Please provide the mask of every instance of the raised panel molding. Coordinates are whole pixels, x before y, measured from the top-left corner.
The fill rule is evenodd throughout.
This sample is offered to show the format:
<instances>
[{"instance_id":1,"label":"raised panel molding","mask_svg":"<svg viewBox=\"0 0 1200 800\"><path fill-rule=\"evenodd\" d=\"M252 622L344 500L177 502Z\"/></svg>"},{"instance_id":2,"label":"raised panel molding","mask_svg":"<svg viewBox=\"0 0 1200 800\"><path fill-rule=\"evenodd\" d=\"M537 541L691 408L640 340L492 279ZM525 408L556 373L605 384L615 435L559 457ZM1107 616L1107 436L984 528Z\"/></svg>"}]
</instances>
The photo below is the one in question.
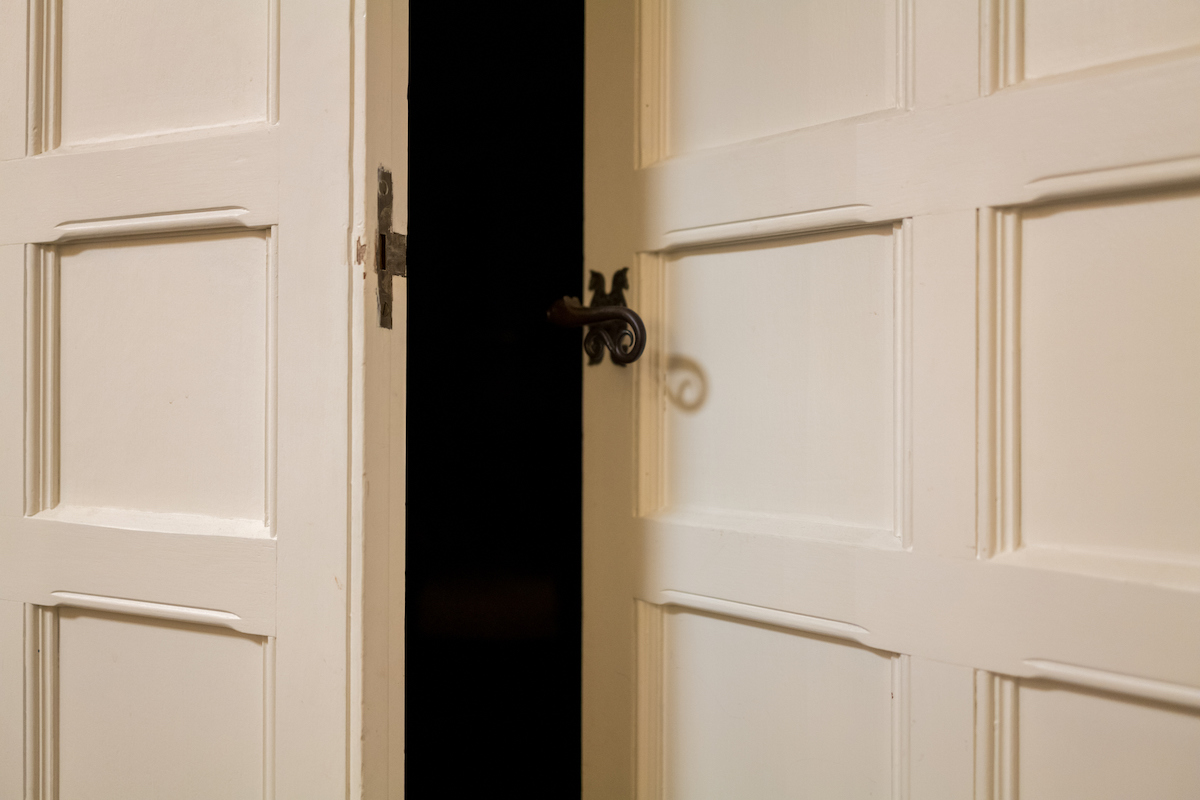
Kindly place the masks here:
<instances>
[{"instance_id":1,"label":"raised panel molding","mask_svg":"<svg viewBox=\"0 0 1200 800\"><path fill-rule=\"evenodd\" d=\"M25 398L25 516L33 516L58 504L58 347L58 305L59 271L56 250L35 245L27 245L25 249L26 258L25 303Z\"/></svg>"},{"instance_id":2,"label":"raised panel molding","mask_svg":"<svg viewBox=\"0 0 1200 800\"><path fill-rule=\"evenodd\" d=\"M27 517L105 527L173 533L210 533L235 536L264 537L273 535L276 475L277 399L277 290L277 232L273 227L267 232L246 232L264 241L263 290L266 305L257 311L263 323L264 357L262 469L261 510L253 517L199 514L191 509L129 509L128 503L60 505L62 474L61 379L62 287L61 245L26 245L25 362L26 417L25 476L25 513ZM113 238L131 233L156 233L173 246L185 246L192 240L178 236L191 232L223 227L229 215L241 209L217 210L211 212L82 222L67 232L67 239L84 239L86 247L127 240Z\"/></svg>"},{"instance_id":3,"label":"raised panel molding","mask_svg":"<svg viewBox=\"0 0 1200 800\"><path fill-rule=\"evenodd\" d=\"M1020 83L1024 76L1024 0L980 0L980 96L986 96L998 90Z\"/></svg>"},{"instance_id":4,"label":"raised panel molding","mask_svg":"<svg viewBox=\"0 0 1200 800\"><path fill-rule=\"evenodd\" d=\"M978 214L977 554L983 558L999 556L1061 570L1077 553L1078 570L1121 575L1123 561L1128 577L1151 575L1154 582L1182 580L1195 586L1195 546L1182 530L1196 521L1187 502L1163 503L1167 475L1198 469L1172 442L1196 433L1181 422L1186 415L1177 402L1153 398L1136 387L1152 380L1173 380L1170 398L1194 392L1200 368L1186 342L1197 315L1178 299L1197 290L1185 266L1187 256L1177 248L1156 253L1146 248L1167 230L1182 230L1197 201L1193 190L1101 196L1097 200L1005 209L981 209ZM1095 254L1075 256L1086 237L1079 226L1090 220L1122 233L1112 243L1140 241L1148 246L1137 251L1148 263L1123 267ZM1088 451L1083 432L1061 424L1061 406L1076 384L1089 386L1094 433L1106 432L1122 450ZM1085 470L1063 484L1054 503L1044 481L1061 480L1071 457ZM1091 325L1098 330L1120 325L1121 337L1094 336L1084 341L1070 331ZM1076 519L1095 497L1108 497L1113 514L1101 519L1095 513ZM1061 331L1057 307L1079 315L1075 326ZM1130 355L1133 347L1157 354L1153 360ZM1148 465L1140 472L1121 466L1128 459ZM1118 279L1126 280L1125 289L1105 288ZM1060 276L1068 269L1082 285ZM1130 243L1120 258L1134 258ZM1147 513L1134 510L1140 497ZM1066 383L1060 377L1073 369L1073 377ZM1079 355L1067 360L1062 347ZM1154 367L1166 358L1171 366ZM1156 574L1151 562L1163 563ZM1187 498L1182 488L1173 496Z\"/></svg>"},{"instance_id":5,"label":"raised panel molding","mask_svg":"<svg viewBox=\"0 0 1200 800\"><path fill-rule=\"evenodd\" d=\"M635 778L635 800L664 800L663 773L663 730L664 674L663 651L663 606L635 599L637 632L636 651L637 664L636 679L636 715L635 743L636 751Z\"/></svg>"},{"instance_id":6,"label":"raised panel molding","mask_svg":"<svg viewBox=\"0 0 1200 800\"><path fill-rule=\"evenodd\" d=\"M1019 545L1019 416L1017 363L1019 298L1018 269L1020 238L1019 218L1015 212L981 208L978 221L978 339L979 345L978 392L978 492L977 551L981 558L1015 550Z\"/></svg>"},{"instance_id":7,"label":"raised panel molding","mask_svg":"<svg viewBox=\"0 0 1200 800\"><path fill-rule=\"evenodd\" d=\"M666 471L667 467L665 423L668 403L673 395L677 402L694 403L703 400L703 376L691 370L673 386L669 384L670 357L664 344L668 325L666 310L665 262L662 253L638 253L631 283L631 302L642 317L647 329L647 346L642 357L634 364L636 439L635 515L644 517L658 512L667 506Z\"/></svg>"},{"instance_id":8,"label":"raised panel molding","mask_svg":"<svg viewBox=\"0 0 1200 800\"><path fill-rule=\"evenodd\" d=\"M912 538L913 477L912 470L912 328L913 220L909 218L893 224L893 471L893 531L904 549L912 549Z\"/></svg>"},{"instance_id":9,"label":"raised panel molding","mask_svg":"<svg viewBox=\"0 0 1200 800\"><path fill-rule=\"evenodd\" d=\"M1018 698L1016 681L1011 678L976 669L975 694L975 800L1017 800L1018 774Z\"/></svg>"},{"instance_id":10,"label":"raised panel molding","mask_svg":"<svg viewBox=\"0 0 1200 800\"><path fill-rule=\"evenodd\" d=\"M892 800L909 800L911 792L912 750L911 735L912 721L911 656L904 654L892 654L891 659L891 706L892 728L891 755L891 796Z\"/></svg>"},{"instance_id":11,"label":"raised panel molding","mask_svg":"<svg viewBox=\"0 0 1200 800\"><path fill-rule=\"evenodd\" d=\"M637 4L637 49L636 64L637 113L636 167L647 167L667 157L669 150L669 116L667 112L669 93L669 0L640 0Z\"/></svg>"},{"instance_id":12,"label":"raised panel molding","mask_svg":"<svg viewBox=\"0 0 1200 800\"><path fill-rule=\"evenodd\" d=\"M25 604L25 800L58 800L58 610Z\"/></svg>"},{"instance_id":13,"label":"raised panel molding","mask_svg":"<svg viewBox=\"0 0 1200 800\"><path fill-rule=\"evenodd\" d=\"M1162 750L1168 741L1186 731L1200 742L1200 724L1195 713L1200 709L1200 689L1052 662L1031 660L1025 663L1034 669L1033 676L1019 678L975 670L975 800L1016 800L1027 795L1031 782L1044 784L1037 797L1063 797L1080 788L1061 785L1051 794L1044 789L1047 779L1068 783L1081 777L1070 770L1083 762L1090 771L1104 770L1105 764L1091 762L1086 755L1089 731L1075 730L1069 750L1060 750L1064 732L1043 729L1047 722L1062 716L1062 703L1070 698L1074 711L1093 714L1096 720L1111 724L1113 711L1145 709L1142 720L1125 719L1137 726L1125 729L1125 734L1142 740L1145 747ZM1187 774L1194 761L1170 760L1169 754L1164 765L1171 769L1141 775L1131 761L1113 760L1119 773L1146 789L1146 797L1184 797L1171 793L1189 786ZM1036 707L1023 714L1021 696L1032 692L1035 700L1051 701L1049 708ZM1190 769L1193 783L1200 780L1200 772ZM1124 751L1108 750L1107 756L1123 755ZM1174 750L1186 750L1186 745L1175 744ZM1181 725L1163 725L1173 719Z\"/></svg>"},{"instance_id":14,"label":"raised panel molding","mask_svg":"<svg viewBox=\"0 0 1200 800\"><path fill-rule=\"evenodd\" d=\"M61 0L29 0L28 23L26 117L26 155L31 156L52 150L58 146L61 78L60 74L61 56Z\"/></svg>"}]
</instances>

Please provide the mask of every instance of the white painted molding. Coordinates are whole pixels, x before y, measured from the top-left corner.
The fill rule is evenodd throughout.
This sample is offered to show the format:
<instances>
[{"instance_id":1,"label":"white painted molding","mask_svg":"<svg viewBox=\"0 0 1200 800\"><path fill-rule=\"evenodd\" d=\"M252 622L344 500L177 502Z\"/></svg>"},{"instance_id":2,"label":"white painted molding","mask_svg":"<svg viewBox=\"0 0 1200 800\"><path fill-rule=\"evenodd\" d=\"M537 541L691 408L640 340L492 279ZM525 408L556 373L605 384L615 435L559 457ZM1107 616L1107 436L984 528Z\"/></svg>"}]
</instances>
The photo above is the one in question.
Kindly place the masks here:
<instances>
[{"instance_id":1,"label":"white painted molding","mask_svg":"<svg viewBox=\"0 0 1200 800\"><path fill-rule=\"evenodd\" d=\"M674 508L646 517L654 522L713 531L729 532L822 542L842 545L863 546L882 551L898 551L903 547L893 528L880 528L794 514L731 511L707 509Z\"/></svg>"},{"instance_id":2,"label":"white painted molding","mask_svg":"<svg viewBox=\"0 0 1200 800\"><path fill-rule=\"evenodd\" d=\"M32 156L52 150L59 145L61 39L61 0L29 0L27 67L26 154Z\"/></svg>"},{"instance_id":3,"label":"white painted molding","mask_svg":"<svg viewBox=\"0 0 1200 800\"><path fill-rule=\"evenodd\" d=\"M668 231L662 237L664 251L724 245L764 239L778 238L801 233L836 229L870 224L867 212L871 207L864 205L847 205L763 218Z\"/></svg>"},{"instance_id":4,"label":"white painted molding","mask_svg":"<svg viewBox=\"0 0 1200 800\"><path fill-rule=\"evenodd\" d=\"M981 558L1014 551L1019 547L1020 482L1019 421L1019 303L1020 215L1014 211L984 208L979 211L977 250L978 345L977 406L977 555Z\"/></svg>"},{"instance_id":5,"label":"white painted molding","mask_svg":"<svg viewBox=\"0 0 1200 800\"><path fill-rule=\"evenodd\" d=\"M997 0L1000 6L1000 24L997 31L1001 37L999 49L1001 60L1001 76L1005 87L1016 85L1024 80L1024 0Z\"/></svg>"},{"instance_id":6,"label":"white painted molding","mask_svg":"<svg viewBox=\"0 0 1200 800\"><path fill-rule=\"evenodd\" d=\"M1017 683L1011 678L981 670L975 670L975 785L974 800L1017 800L1018 771L1017 712Z\"/></svg>"},{"instance_id":7,"label":"white painted molding","mask_svg":"<svg viewBox=\"0 0 1200 800\"><path fill-rule=\"evenodd\" d=\"M260 519L228 519L197 514L146 511L131 509L62 505L44 509L32 516L37 520L124 530L178 534L224 536L258 539L269 538L272 534L271 529Z\"/></svg>"},{"instance_id":8,"label":"white painted molding","mask_svg":"<svg viewBox=\"0 0 1200 800\"><path fill-rule=\"evenodd\" d=\"M37 157L0 161L0 183L12 199L0 215L0 244L48 243L84 238L142 234L176 230L204 230L220 227L264 229L278 223L279 161L279 128L261 123L229 126L60 149Z\"/></svg>"},{"instance_id":9,"label":"white painted molding","mask_svg":"<svg viewBox=\"0 0 1200 800\"><path fill-rule=\"evenodd\" d=\"M637 475L636 479L635 516L646 517L667 507L666 419L668 352L665 344L667 335L665 265L663 255L656 253L638 253L635 259L635 270L632 283L632 307L638 310L647 328L647 348L634 367Z\"/></svg>"},{"instance_id":10,"label":"white painted molding","mask_svg":"<svg viewBox=\"0 0 1200 800\"><path fill-rule=\"evenodd\" d=\"M1200 709L1200 688L1154 680L1048 660L1030 659L1023 663L1032 670L1035 677L1107 692L1196 709Z\"/></svg>"},{"instance_id":11,"label":"white painted molding","mask_svg":"<svg viewBox=\"0 0 1200 800\"><path fill-rule=\"evenodd\" d=\"M177 605L64 591L55 591L50 593L63 606L91 610L226 627L230 627L242 619L236 614L220 610L197 608Z\"/></svg>"},{"instance_id":12,"label":"white painted molding","mask_svg":"<svg viewBox=\"0 0 1200 800\"><path fill-rule=\"evenodd\" d=\"M280 0L268 0L268 77L267 120L270 125L278 124L279 114L280 93L279 89L280 63Z\"/></svg>"},{"instance_id":13,"label":"white painted molding","mask_svg":"<svg viewBox=\"0 0 1200 800\"><path fill-rule=\"evenodd\" d=\"M184 233L224 228L244 227L244 219L249 212L245 207L227 207L192 211L184 211L149 215L64 222L55 226L60 235L53 241L62 242L161 233Z\"/></svg>"},{"instance_id":14,"label":"white painted molding","mask_svg":"<svg viewBox=\"0 0 1200 800\"><path fill-rule=\"evenodd\" d=\"M276 755L275 738L277 688L276 683L276 636L264 637L263 644L263 795L264 800L275 800Z\"/></svg>"},{"instance_id":15,"label":"white painted molding","mask_svg":"<svg viewBox=\"0 0 1200 800\"><path fill-rule=\"evenodd\" d=\"M664 796L664 729L663 718L664 686L664 624L662 607L641 601L635 601L637 634L636 715L635 745L636 749L635 780L635 800L661 800Z\"/></svg>"},{"instance_id":16,"label":"white painted molding","mask_svg":"<svg viewBox=\"0 0 1200 800\"><path fill-rule=\"evenodd\" d=\"M53 249L26 244L25 313L25 476L25 515L31 516L58 503L58 434L59 270L57 254Z\"/></svg>"},{"instance_id":17,"label":"white painted molding","mask_svg":"<svg viewBox=\"0 0 1200 800\"><path fill-rule=\"evenodd\" d=\"M278 381L278 224L271 227L268 242L266 308L266 363L265 418L264 422L265 434L264 480L265 484L263 526L267 535L275 537L277 526Z\"/></svg>"},{"instance_id":18,"label":"white painted molding","mask_svg":"<svg viewBox=\"0 0 1200 800\"><path fill-rule=\"evenodd\" d=\"M58 617L56 609L26 604L24 637L25 651L24 687L25 691L24 770L25 800L57 800L58 754Z\"/></svg>"},{"instance_id":19,"label":"white painted molding","mask_svg":"<svg viewBox=\"0 0 1200 800\"><path fill-rule=\"evenodd\" d=\"M891 663L892 745L891 747L892 800L906 800L910 797L911 751L911 692L910 687L911 659L909 655L900 654L892 656Z\"/></svg>"},{"instance_id":20,"label":"white painted molding","mask_svg":"<svg viewBox=\"0 0 1200 800\"><path fill-rule=\"evenodd\" d=\"M896 78L895 99L895 107L902 110L911 110L915 101L916 80L915 59L916 45L915 0L895 0L896 9L896 63L895 74Z\"/></svg>"},{"instance_id":21,"label":"white painted molding","mask_svg":"<svg viewBox=\"0 0 1200 800\"><path fill-rule=\"evenodd\" d=\"M261 519L227 519L195 514L154 512L129 509L73 506L59 507L60 483L60 397L59 332L61 328L59 296L61 277L58 248L53 245L25 245L25 516L54 521L131 530L260 538L274 536L277 471L277 386L278 226L272 226L267 241L265 332L266 343L264 429L264 505ZM242 207L64 223L57 227L64 233L58 241L105 239L136 234L179 234L228 227L249 212Z\"/></svg>"},{"instance_id":22,"label":"white painted molding","mask_svg":"<svg viewBox=\"0 0 1200 800\"><path fill-rule=\"evenodd\" d=\"M669 0L641 0L637 4L636 110L637 120L636 167L645 168L669 156Z\"/></svg>"},{"instance_id":23,"label":"white painted molding","mask_svg":"<svg viewBox=\"0 0 1200 800\"><path fill-rule=\"evenodd\" d=\"M1200 181L1200 155L1183 158L1097 170L1048 176L1036 179L1026 184L1030 202L1043 202L1070 199L1144 189L1160 188Z\"/></svg>"},{"instance_id":24,"label":"white painted molding","mask_svg":"<svg viewBox=\"0 0 1200 800\"><path fill-rule=\"evenodd\" d=\"M912 382L911 378L912 348L912 219L907 219L893 224L893 486L893 526L895 534L904 548L912 548L912 421L911 408Z\"/></svg>"},{"instance_id":25,"label":"white painted molding","mask_svg":"<svg viewBox=\"0 0 1200 800\"><path fill-rule=\"evenodd\" d=\"M789 612L727 600L671 590L665 590L659 593L663 605L695 610L833 638L846 639L862 644L869 632L866 628L850 623Z\"/></svg>"}]
</instances>

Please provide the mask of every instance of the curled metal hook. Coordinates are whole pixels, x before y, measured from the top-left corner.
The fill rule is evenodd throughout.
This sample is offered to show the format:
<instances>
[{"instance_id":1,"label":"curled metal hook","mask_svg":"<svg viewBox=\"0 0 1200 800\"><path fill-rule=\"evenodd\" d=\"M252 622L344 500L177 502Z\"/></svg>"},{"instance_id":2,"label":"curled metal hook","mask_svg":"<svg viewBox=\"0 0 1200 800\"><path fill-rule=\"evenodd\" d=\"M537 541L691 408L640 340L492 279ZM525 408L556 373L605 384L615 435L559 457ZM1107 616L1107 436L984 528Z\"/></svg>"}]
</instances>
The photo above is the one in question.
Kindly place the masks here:
<instances>
[{"instance_id":1,"label":"curled metal hook","mask_svg":"<svg viewBox=\"0 0 1200 800\"><path fill-rule=\"evenodd\" d=\"M637 313L623 305L583 306L578 298L565 297L554 302L547 315L550 322L563 327L590 326L583 343L591 364L599 363L603 357L603 350L607 348L613 363L623 366L637 360L644 351L647 336L645 325Z\"/></svg>"}]
</instances>

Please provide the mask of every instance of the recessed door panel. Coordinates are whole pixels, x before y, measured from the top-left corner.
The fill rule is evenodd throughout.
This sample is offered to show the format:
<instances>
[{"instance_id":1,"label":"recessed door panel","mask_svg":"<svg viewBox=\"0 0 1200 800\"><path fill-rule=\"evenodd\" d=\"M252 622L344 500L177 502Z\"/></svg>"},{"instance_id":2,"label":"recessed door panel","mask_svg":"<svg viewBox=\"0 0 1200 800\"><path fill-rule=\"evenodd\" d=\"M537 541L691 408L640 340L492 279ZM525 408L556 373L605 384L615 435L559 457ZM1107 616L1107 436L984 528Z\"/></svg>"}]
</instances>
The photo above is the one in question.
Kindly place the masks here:
<instances>
[{"instance_id":1,"label":"recessed door panel","mask_svg":"<svg viewBox=\"0 0 1200 800\"><path fill-rule=\"evenodd\" d=\"M668 503L672 508L800 517L820 522L887 530L893 529L893 438L894 392L893 239L891 228L847 232L681 255L667 260L667 441Z\"/></svg>"},{"instance_id":2,"label":"recessed door panel","mask_svg":"<svg viewBox=\"0 0 1200 800\"><path fill-rule=\"evenodd\" d=\"M1036 78L1163 52L1200 44L1200 5L1190 0L1141 0L1132 3L1119 0L1023 0L1024 28L1025 78Z\"/></svg>"},{"instance_id":3,"label":"recessed door panel","mask_svg":"<svg viewBox=\"0 0 1200 800\"><path fill-rule=\"evenodd\" d=\"M668 122L670 153L678 154L741 141L888 108L896 104L897 13L895 0L804 0L782 4L765 0L674 0L668 4L669 21Z\"/></svg>"},{"instance_id":4,"label":"recessed door panel","mask_svg":"<svg viewBox=\"0 0 1200 800\"><path fill-rule=\"evenodd\" d=\"M1155 798L1159 800L1183 800L1200 796L1200 715L1195 711L1139 702L1117 696L1078 691L1052 684L1022 684L1019 689L1019 780L1021 800L1059 800L1063 798L1087 798L1091 800L1125 800L1129 798Z\"/></svg>"},{"instance_id":5,"label":"recessed door panel","mask_svg":"<svg viewBox=\"0 0 1200 800\"><path fill-rule=\"evenodd\" d=\"M205 2L164 4L145 0L61 0L61 143L73 144L190 129L267 120L270 64L274 50L269 37L270 0L209 0Z\"/></svg>"},{"instance_id":6,"label":"recessed door panel","mask_svg":"<svg viewBox=\"0 0 1200 800\"><path fill-rule=\"evenodd\" d=\"M1028 545L1127 549L1162 554L1200 554L1200 395L1200 197L1195 192L1183 192L1051 207L1022 215L1020 268L1020 402L1021 542Z\"/></svg>"},{"instance_id":7,"label":"recessed door panel","mask_svg":"<svg viewBox=\"0 0 1200 800\"><path fill-rule=\"evenodd\" d=\"M186 624L64 609L59 612L58 715L59 797L63 800L151 800L168 797L180 800L220 797L241 800L263 798L265 639Z\"/></svg>"},{"instance_id":8,"label":"recessed door panel","mask_svg":"<svg viewBox=\"0 0 1200 800\"><path fill-rule=\"evenodd\" d=\"M68 245L58 249L60 281L58 306L46 308L51 318L57 313L59 333L58 371L60 460L59 503L63 507L123 509L265 522L268 329L268 234L253 232ZM42 423L53 427L53 412Z\"/></svg>"},{"instance_id":9,"label":"recessed door panel","mask_svg":"<svg viewBox=\"0 0 1200 800\"><path fill-rule=\"evenodd\" d=\"M665 617L664 797L681 800L751 797L766 800L800 797L890 798L891 788L892 740L892 656L841 642L693 612L671 611Z\"/></svg>"},{"instance_id":10,"label":"recessed door panel","mask_svg":"<svg viewBox=\"0 0 1200 800\"><path fill-rule=\"evenodd\" d=\"M27 3L15 2L0 3L0 107L6 110L0 117L0 161L22 157L25 153L25 116L20 110L25 103L26 96L25 63L25 46L27 39Z\"/></svg>"}]
</instances>

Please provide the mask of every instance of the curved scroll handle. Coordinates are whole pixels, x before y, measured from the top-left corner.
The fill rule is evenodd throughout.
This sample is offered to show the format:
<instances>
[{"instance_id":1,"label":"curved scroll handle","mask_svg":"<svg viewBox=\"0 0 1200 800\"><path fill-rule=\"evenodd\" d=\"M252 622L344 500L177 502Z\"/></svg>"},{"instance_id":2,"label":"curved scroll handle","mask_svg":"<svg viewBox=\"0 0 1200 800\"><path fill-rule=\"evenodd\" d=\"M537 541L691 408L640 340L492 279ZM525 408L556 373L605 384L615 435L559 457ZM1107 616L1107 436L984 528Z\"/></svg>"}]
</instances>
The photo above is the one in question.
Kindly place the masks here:
<instances>
[{"instance_id":1,"label":"curved scroll handle","mask_svg":"<svg viewBox=\"0 0 1200 800\"><path fill-rule=\"evenodd\" d=\"M584 347L590 358L590 364L600 363L603 356L603 348L607 347L613 363L623 366L637 360L644 351L647 337L645 325L638 314L625 306L611 305L592 307L586 307L575 297L565 297L554 302L547 315L550 322L563 327L590 326L584 342ZM626 339L629 344L621 346Z\"/></svg>"}]
</instances>

